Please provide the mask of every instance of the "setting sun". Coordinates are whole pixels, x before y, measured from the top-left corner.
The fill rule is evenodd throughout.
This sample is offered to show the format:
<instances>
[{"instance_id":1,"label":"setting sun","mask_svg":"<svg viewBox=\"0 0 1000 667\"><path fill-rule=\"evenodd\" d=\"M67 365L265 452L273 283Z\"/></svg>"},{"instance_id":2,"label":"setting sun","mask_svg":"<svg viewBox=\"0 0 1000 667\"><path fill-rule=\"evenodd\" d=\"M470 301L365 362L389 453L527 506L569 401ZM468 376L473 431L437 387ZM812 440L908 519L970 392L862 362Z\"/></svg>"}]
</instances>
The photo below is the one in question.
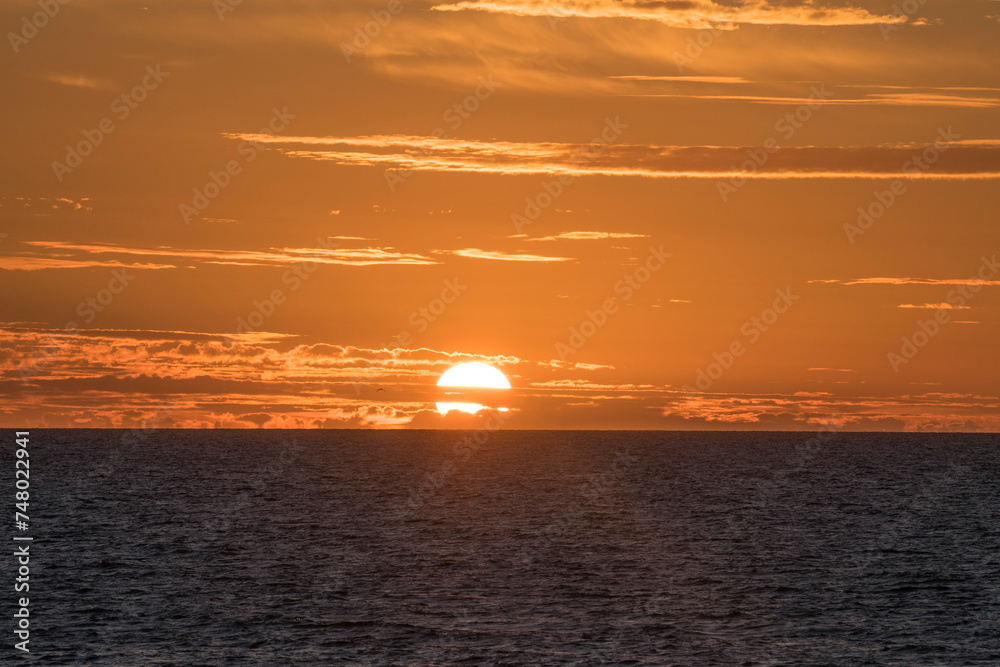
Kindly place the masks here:
<instances>
[{"instance_id":1,"label":"setting sun","mask_svg":"<svg viewBox=\"0 0 1000 667\"><path fill-rule=\"evenodd\" d=\"M505 376L497 369L487 364L480 362L469 362L457 365L447 370L438 381L437 386L442 387L467 387L505 389L510 389L511 385Z\"/></svg>"},{"instance_id":2,"label":"setting sun","mask_svg":"<svg viewBox=\"0 0 1000 667\"><path fill-rule=\"evenodd\" d=\"M496 406L496 396L492 390L509 390L512 386L502 372L490 365L480 362L467 362L451 367L438 380L437 386L451 391L445 391L442 396L444 400L436 402L436 408L441 415L446 415L451 411L456 411L475 414L483 410L490 409L506 412L508 408ZM494 405L487 405L481 402L485 400Z\"/></svg>"}]
</instances>

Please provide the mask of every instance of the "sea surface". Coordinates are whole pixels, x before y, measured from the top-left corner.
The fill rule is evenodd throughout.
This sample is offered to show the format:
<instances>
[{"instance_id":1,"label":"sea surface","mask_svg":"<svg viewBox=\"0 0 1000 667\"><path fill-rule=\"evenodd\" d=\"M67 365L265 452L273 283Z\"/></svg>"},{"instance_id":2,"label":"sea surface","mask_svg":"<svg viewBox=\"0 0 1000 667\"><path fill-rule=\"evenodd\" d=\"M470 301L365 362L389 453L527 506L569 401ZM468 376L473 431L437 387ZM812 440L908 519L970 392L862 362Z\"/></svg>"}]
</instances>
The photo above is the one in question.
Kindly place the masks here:
<instances>
[{"instance_id":1,"label":"sea surface","mask_svg":"<svg viewBox=\"0 0 1000 667\"><path fill-rule=\"evenodd\" d=\"M623 432L575 432L35 430L31 431L31 655L14 656L12 586L3 584L2 662L22 659L55 665L1000 665L1000 440L997 435ZM13 505L13 430L2 459ZM12 557L1 558L5 582L13 579Z\"/></svg>"}]
</instances>

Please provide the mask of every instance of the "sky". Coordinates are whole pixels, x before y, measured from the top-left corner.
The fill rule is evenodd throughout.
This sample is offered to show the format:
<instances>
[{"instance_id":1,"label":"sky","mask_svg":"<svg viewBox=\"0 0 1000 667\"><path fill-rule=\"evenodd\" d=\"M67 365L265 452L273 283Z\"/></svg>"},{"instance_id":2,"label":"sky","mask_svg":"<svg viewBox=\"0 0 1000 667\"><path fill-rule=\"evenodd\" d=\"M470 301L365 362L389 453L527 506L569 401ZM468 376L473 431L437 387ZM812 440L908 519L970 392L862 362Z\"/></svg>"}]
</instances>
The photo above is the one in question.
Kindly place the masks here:
<instances>
[{"instance_id":1,"label":"sky","mask_svg":"<svg viewBox=\"0 0 1000 667\"><path fill-rule=\"evenodd\" d=\"M459 362L484 361L508 376L503 429L1000 431L1000 263L1000 131L1000 1L981 0L823 2L579 0L199 0L3 2L2 122L4 177L0 183L0 422L7 427L481 428L486 415L437 412L439 375Z\"/></svg>"}]
</instances>

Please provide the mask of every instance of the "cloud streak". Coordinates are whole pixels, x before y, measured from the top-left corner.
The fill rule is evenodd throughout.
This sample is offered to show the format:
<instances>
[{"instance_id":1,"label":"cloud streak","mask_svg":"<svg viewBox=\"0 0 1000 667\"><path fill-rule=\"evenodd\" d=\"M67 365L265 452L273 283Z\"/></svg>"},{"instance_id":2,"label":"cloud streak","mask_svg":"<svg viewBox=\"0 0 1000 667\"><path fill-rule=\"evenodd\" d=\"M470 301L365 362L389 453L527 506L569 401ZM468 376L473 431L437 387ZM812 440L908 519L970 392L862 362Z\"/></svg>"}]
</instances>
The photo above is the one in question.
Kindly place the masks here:
<instances>
[{"instance_id":1,"label":"cloud streak","mask_svg":"<svg viewBox=\"0 0 1000 667\"><path fill-rule=\"evenodd\" d=\"M440 250L435 252L443 254L451 254L468 258L514 262L555 262L572 261L573 258L526 254L509 253L498 251L483 250L474 248L451 250Z\"/></svg>"},{"instance_id":2,"label":"cloud streak","mask_svg":"<svg viewBox=\"0 0 1000 667\"><path fill-rule=\"evenodd\" d=\"M960 305L956 305L946 302L942 302L938 303L908 304L900 304L896 307L903 309L925 309L934 310L969 309L969 306Z\"/></svg>"},{"instance_id":3,"label":"cloud streak","mask_svg":"<svg viewBox=\"0 0 1000 667\"><path fill-rule=\"evenodd\" d=\"M834 279L817 279L809 280L808 283L834 284L847 286L862 285L921 285L944 286L1000 286L1000 280L986 280L973 278L961 279L937 279L905 277L901 278L883 277L874 277L848 280ZM909 306L913 307L924 307L922 306Z\"/></svg>"},{"instance_id":4,"label":"cloud streak","mask_svg":"<svg viewBox=\"0 0 1000 667\"><path fill-rule=\"evenodd\" d=\"M143 263L131 263L114 260L83 260L43 257L31 257L9 256L0 258L0 270L17 271L35 271L51 269L76 269L102 267L151 270L164 269L173 269L178 267L171 264Z\"/></svg>"},{"instance_id":5,"label":"cloud streak","mask_svg":"<svg viewBox=\"0 0 1000 667\"><path fill-rule=\"evenodd\" d=\"M726 5L703 0L687 0L671 2L643 2L639 0L464 0L460 2L434 5L431 9L442 12L476 11L525 17L548 17L558 19L578 18L595 19L628 19L657 22L670 27L701 29L707 28L734 29L741 24L758 25L840 26L904 23L907 17L874 15L862 8L848 6L821 8L810 3L773 5L762 0L748 0L740 4Z\"/></svg>"},{"instance_id":6,"label":"cloud streak","mask_svg":"<svg viewBox=\"0 0 1000 667\"><path fill-rule=\"evenodd\" d=\"M247 266L273 266L290 265L305 262L352 266L397 265L424 265L439 264L436 260L419 254L398 252L391 249L374 247L362 248L274 248L263 251L208 249L142 248L110 244L83 244L54 241L28 241L23 244L30 247L33 254L0 258L0 269L17 270L37 270L51 268L85 268L99 266L157 269L177 268L176 264L127 263L117 259L93 259L94 256L138 256L145 259L168 258L177 263L187 261L203 264ZM74 253L80 256L75 258L65 256Z\"/></svg>"},{"instance_id":7,"label":"cloud streak","mask_svg":"<svg viewBox=\"0 0 1000 667\"><path fill-rule=\"evenodd\" d=\"M906 167L923 146L811 146L778 148L763 165L747 171L742 166L756 147L736 146L688 146L641 144L610 144L603 146L576 143L485 141L405 135L387 135L348 137L310 137L233 134L227 136L268 145L288 156L327 162L342 166L377 167L393 170L521 175L564 174L574 176L599 175L650 178L721 178L738 177L764 179L820 178L913 179L991 179L1000 177L1000 145L981 143L950 144L929 171Z\"/></svg>"},{"instance_id":8,"label":"cloud streak","mask_svg":"<svg viewBox=\"0 0 1000 667\"><path fill-rule=\"evenodd\" d=\"M643 234L611 232L583 231L578 231L574 232L565 232L552 236L530 238L526 238L527 241L544 241L567 240L592 240L615 239L638 238L649 238L649 235Z\"/></svg>"},{"instance_id":9,"label":"cloud streak","mask_svg":"<svg viewBox=\"0 0 1000 667\"><path fill-rule=\"evenodd\" d=\"M924 92L908 92L906 93L869 93L866 97L854 98L828 99L823 101L823 105L844 106L896 106L919 107L982 108L991 108L1000 107L1000 99L993 97L977 97ZM635 93L626 95L632 97L730 101L742 101L756 104L779 105L792 105L815 104L815 99L795 97L760 95L662 93Z\"/></svg>"}]
</instances>

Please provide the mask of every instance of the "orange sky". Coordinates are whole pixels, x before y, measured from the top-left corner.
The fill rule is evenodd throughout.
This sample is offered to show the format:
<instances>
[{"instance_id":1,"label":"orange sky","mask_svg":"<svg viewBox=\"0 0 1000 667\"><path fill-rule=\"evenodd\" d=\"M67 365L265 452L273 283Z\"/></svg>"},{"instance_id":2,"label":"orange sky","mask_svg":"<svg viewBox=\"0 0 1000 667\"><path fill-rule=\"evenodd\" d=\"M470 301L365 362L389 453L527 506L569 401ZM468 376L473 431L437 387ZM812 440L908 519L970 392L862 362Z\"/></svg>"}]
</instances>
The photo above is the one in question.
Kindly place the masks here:
<instances>
[{"instance_id":1,"label":"orange sky","mask_svg":"<svg viewBox=\"0 0 1000 667\"><path fill-rule=\"evenodd\" d=\"M608 0L151 1L4 2L3 180L0 184L0 360L3 372L0 418L5 426L470 427L477 418L434 411L437 376L460 361L485 361L504 371L513 386L503 428L1000 430L998 386L1000 141L1000 3L989 0L934 2L651 2Z\"/></svg>"}]
</instances>

